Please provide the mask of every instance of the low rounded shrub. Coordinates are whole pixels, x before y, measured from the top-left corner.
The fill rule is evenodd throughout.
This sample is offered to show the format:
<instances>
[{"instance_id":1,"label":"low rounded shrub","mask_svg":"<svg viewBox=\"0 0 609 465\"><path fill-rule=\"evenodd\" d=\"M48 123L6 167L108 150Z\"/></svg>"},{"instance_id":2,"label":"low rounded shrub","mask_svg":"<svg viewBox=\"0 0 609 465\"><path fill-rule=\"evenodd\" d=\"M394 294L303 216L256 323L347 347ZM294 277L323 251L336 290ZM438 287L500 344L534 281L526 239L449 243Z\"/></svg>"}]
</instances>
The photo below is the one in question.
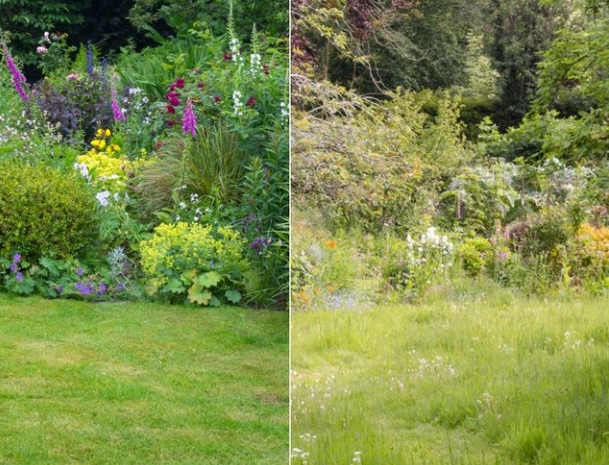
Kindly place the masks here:
<instances>
[{"instance_id":1,"label":"low rounded shrub","mask_svg":"<svg viewBox=\"0 0 609 465\"><path fill-rule=\"evenodd\" d=\"M0 252L4 255L15 251L33 260L42 257L50 257L63 258L75 255L95 243L98 229L94 218L95 204L92 196L85 185L73 175L67 175L46 166L30 166L23 163L13 162L0 162Z\"/></svg>"},{"instance_id":2,"label":"low rounded shrub","mask_svg":"<svg viewBox=\"0 0 609 465\"><path fill-rule=\"evenodd\" d=\"M214 228L210 225L191 224L183 222L175 224L162 224L155 229L153 237L140 243L141 264L148 281L147 288L150 295L160 294L172 300L186 300L192 303L216 306L223 302L237 303L242 299L239 290L245 286L245 273L251 268L245 256L245 242L240 233L229 227Z\"/></svg>"}]
</instances>

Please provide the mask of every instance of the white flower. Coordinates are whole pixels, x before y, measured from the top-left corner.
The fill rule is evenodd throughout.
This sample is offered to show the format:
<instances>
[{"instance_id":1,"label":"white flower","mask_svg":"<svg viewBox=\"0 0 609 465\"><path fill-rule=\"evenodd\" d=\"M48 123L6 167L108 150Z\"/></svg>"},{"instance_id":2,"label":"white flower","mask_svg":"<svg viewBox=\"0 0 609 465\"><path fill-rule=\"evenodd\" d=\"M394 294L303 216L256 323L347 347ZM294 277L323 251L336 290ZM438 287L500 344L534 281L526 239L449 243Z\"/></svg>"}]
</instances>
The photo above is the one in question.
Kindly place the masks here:
<instances>
[{"instance_id":1,"label":"white flower","mask_svg":"<svg viewBox=\"0 0 609 465\"><path fill-rule=\"evenodd\" d=\"M111 195L110 191L105 190L107 191L100 192L96 194L96 198L99 203L102 207L105 207L109 205L109 201L108 200Z\"/></svg>"}]
</instances>

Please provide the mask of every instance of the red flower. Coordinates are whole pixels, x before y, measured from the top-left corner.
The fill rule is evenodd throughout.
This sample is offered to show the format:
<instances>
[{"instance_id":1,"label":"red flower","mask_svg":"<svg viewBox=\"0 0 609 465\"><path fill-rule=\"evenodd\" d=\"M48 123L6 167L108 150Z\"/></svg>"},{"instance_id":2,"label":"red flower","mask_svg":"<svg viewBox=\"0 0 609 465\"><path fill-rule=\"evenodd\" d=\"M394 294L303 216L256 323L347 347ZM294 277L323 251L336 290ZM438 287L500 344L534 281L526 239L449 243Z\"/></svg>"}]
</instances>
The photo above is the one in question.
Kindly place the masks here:
<instances>
[{"instance_id":1,"label":"red flower","mask_svg":"<svg viewBox=\"0 0 609 465\"><path fill-rule=\"evenodd\" d=\"M205 84L203 83L198 83L197 86L197 88L204 88L205 86Z\"/></svg>"},{"instance_id":2,"label":"red flower","mask_svg":"<svg viewBox=\"0 0 609 465\"><path fill-rule=\"evenodd\" d=\"M184 79L180 78L178 78L175 84L177 88L184 88L185 83Z\"/></svg>"},{"instance_id":3,"label":"red flower","mask_svg":"<svg viewBox=\"0 0 609 465\"><path fill-rule=\"evenodd\" d=\"M253 107L256 103L256 98L252 96L251 98L250 96L246 103L247 106Z\"/></svg>"},{"instance_id":4,"label":"red flower","mask_svg":"<svg viewBox=\"0 0 609 465\"><path fill-rule=\"evenodd\" d=\"M218 103L219 101L220 103L221 99L219 96L214 96L213 98L214 102Z\"/></svg>"},{"instance_id":5,"label":"red flower","mask_svg":"<svg viewBox=\"0 0 609 465\"><path fill-rule=\"evenodd\" d=\"M169 105L167 107L167 111L172 114L175 114L176 112L175 108L173 106Z\"/></svg>"},{"instance_id":6,"label":"red flower","mask_svg":"<svg viewBox=\"0 0 609 465\"><path fill-rule=\"evenodd\" d=\"M224 53L224 60L229 61L227 60L232 60L233 56L231 53Z\"/></svg>"},{"instance_id":7,"label":"red flower","mask_svg":"<svg viewBox=\"0 0 609 465\"><path fill-rule=\"evenodd\" d=\"M263 72L266 76L267 75L270 73L269 66L266 64L264 64L263 67Z\"/></svg>"},{"instance_id":8,"label":"red flower","mask_svg":"<svg viewBox=\"0 0 609 465\"><path fill-rule=\"evenodd\" d=\"M164 146L165 143L162 141L157 141L156 144L156 148L160 148Z\"/></svg>"},{"instance_id":9,"label":"red flower","mask_svg":"<svg viewBox=\"0 0 609 465\"><path fill-rule=\"evenodd\" d=\"M177 123L177 121L175 120L169 120L167 123L168 126L171 127Z\"/></svg>"},{"instance_id":10,"label":"red flower","mask_svg":"<svg viewBox=\"0 0 609 465\"><path fill-rule=\"evenodd\" d=\"M171 106L176 106L180 105L180 101L177 98L173 97L174 98L171 98L169 102Z\"/></svg>"},{"instance_id":11,"label":"red flower","mask_svg":"<svg viewBox=\"0 0 609 465\"><path fill-rule=\"evenodd\" d=\"M176 84L171 84L169 88L171 90L169 91L174 91L176 88Z\"/></svg>"}]
</instances>

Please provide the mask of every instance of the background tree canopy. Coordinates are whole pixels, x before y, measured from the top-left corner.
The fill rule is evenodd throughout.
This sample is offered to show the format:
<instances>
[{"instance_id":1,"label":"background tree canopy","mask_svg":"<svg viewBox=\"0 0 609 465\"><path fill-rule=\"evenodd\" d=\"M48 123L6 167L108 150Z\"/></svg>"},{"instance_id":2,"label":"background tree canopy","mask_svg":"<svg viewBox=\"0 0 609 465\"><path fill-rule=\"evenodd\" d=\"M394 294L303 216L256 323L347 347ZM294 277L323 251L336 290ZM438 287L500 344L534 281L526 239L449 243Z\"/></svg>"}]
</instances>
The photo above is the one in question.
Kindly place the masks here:
<instances>
[{"instance_id":1,"label":"background tree canopy","mask_svg":"<svg viewBox=\"0 0 609 465\"><path fill-rule=\"evenodd\" d=\"M44 32L60 31L69 34L69 43L74 45L85 42L92 42L105 54L116 52L122 46L132 43L138 48L155 44L148 36L148 31L151 26L165 36L172 34L176 29L185 28L197 21L206 22L214 33L223 34L229 9L229 0L85 0L78 2L68 1L18 0L0 0L0 30L10 41L14 55L26 65L26 74L32 79L37 79L41 74L34 64L36 60L36 47ZM288 37L288 0L235 0L233 4L235 15L235 26L238 31L251 30L251 23L256 23L259 29L269 36Z\"/></svg>"}]
</instances>

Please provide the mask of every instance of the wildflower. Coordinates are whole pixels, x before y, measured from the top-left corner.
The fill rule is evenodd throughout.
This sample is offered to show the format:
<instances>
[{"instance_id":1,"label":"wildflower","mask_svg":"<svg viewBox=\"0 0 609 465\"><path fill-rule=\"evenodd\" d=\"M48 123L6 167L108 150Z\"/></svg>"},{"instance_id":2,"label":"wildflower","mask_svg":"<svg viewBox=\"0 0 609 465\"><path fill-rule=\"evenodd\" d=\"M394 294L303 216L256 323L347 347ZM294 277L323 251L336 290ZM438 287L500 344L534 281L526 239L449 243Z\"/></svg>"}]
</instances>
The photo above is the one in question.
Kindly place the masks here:
<instances>
[{"instance_id":1,"label":"wildflower","mask_svg":"<svg viewBox=\"0 0 609 465\"><path fill-rule=\"evenodd\" d=\"M16 279L18 282L22 282L23 280L23 274L20 272L19 271L16 275Z\"/></svg>"},{"instance_id":2,"label":"wildflower","mask_svg":"<svg viewBox=\"0 0 609 465\"><path fill-rule=\"evenodd\" d=\"M329 249L334 249L336 246L336 242L333 240L329 240L325 242L326 247L331 248Z\"/></svg>"},{"instance_id":3,"label":"wildflower","mask_svg":"<svg viewBox=\"0 0 609 465\"><path fill-rule=\"evenodd\" d=\"M123 284L121 283L117 283L116 287L116 291L118 291L119 292L124 290L125 288Z\"/></svg>"},{"instance_id":4,"label":"wildflower","mask_svg":"<svg viewBox=\"0 0 609 465\"><path fill-rule=\"evenodd\" d=\"M105 283L100 283L99 287L98 288L97 294L98 296L102 296L106 291L107 289L107 285L106 287Z\"/></svg>"},{"instance_id":5,"label":"wildflower","mask_svg":"<svg viewBox=\"0 0 609 465\"><path fill-rule=\"evenodd\" d=\"M17 263L21 262L22 258L20 254L19 255L18 253L13 256L13 263Z\"/></svg>"},{"instance_id":6,"label":"wildflower","mask_svg":"<svg viewBox=\"0 0 609 465\"><path fill-rule=\"evenodd\" d=\"M156 148L160 148L164 146L166 144L162 141L157 141L156 144Z\"/></svg>"},{"instance_id":7,"label":"wildflower","mask_svg":"<svg viewBox=\"0 0 609 465\"><path fill-rule=\"evenodd\" d=\"M266 64L264 64L263 67L263 72L265 75L269 75L270 73L269 66Z\"/></svg>"},{"instance_id":8,"label":"wildflower","mask_svg":"<svg viewBox=\"0 0 609 465\"><path fill-rule=\"evenodd\" d=\"M51 44L51 41L49 36L49 32L47 31L45 31L43 37L44 41L48 44Z\"/></svg>"},{"instance_id":9,"label":"wildflower","mask_svg":"<svg viewBox=\"0 0 609 465\"><path fill-rule=\"evenodd\" d=\"M257 101L255 97L252 96L247 100L246 105L252 107L255 105L256 101Z\"/></svg>"},{"instance_id":10,"label":"wildflower","mask_svg":"<svg viewBox=\"0 0 609 465\"><path fill-rule=\"evenodd\" d=\"M125 116L118 103L116 96L116 92L114 88L111 88L111 105L113 112L113 116L115 121L124 121L126 120Z\"/></svg>"},{"instance_id":11,"label":"wildflower","mask_svg":"<svg viewBox=\"0 0 609 465\"><path fill-rule=\"evenodd\" d=\"M167 112L173 114L177 113L176 112L175 108L173 106L169 105L167 107Z\"/></svg>"},{"instance_id":12,"label":"wildflower","mask_svg":"<svg viewBox=\"0 0 609 465\"><path fill-rule=\"evenodd\" d=\"M57 285L56 291L58 295L61 295L62 294L64 290L64 286L63 285L59 285L58 287Z\"/></svg>"},{"instance_id":13,"label":"wildflower","mask_svg":"<svg viewBox=\"0 0 609 465\"><path fill-rule=\"evenodd\" d=\"M213 99L214 102L217 103L221 102L221 98L218 96L214 96Z\"/></svg>"},{"instance_id":14,"label":"wildflower","mask_svg":"<svg viewBox=\"0 0 609 465\"><path fill-rule=\"evenodd\" d=\"M106 137L110 137L111 135L111 131L110 129L106 129L105 131L105 135Z\"/></svg>"},{"instance_id":15,"label":"wildflower","mask_svg":"<svg viewBox=\"0 0 609 465\"><path fill-rule=\"evenodd\" d=\"M5 60L7 65L13 76L13 84L20 97L24 101L29 101L29 97L23 88L23 86L26 82L26 78L18 69L7 48L5 44L2 44Z\"/></svg>"},{"instance_id":16,"label":"wildflower","mask_svg":"<svg viewBox=\"0 0 609 465\"><path fill-rule=\"evenodd\" d=\"M83 274L83 270L82 268L78 268L76 272L76 273L78 276L82 276Z\"/></svg>"},{"instance_id":17,"label":"wildflower","mask_svg":"<svg viewBox=\"0 0 609 465\"><path fill-rule=\"evenodd\" d=\"M67 75L66 78L68 80L77 80L79 77L79 75L74 73Z\"/></svg>"},{"instance_id":18,"label":"wildflower","mask_svg":"<svg viewBox=\"0 0 609 465\"><path fill-rule=\"evenodd\" d=\"M10 268L12 272L17 272L19 269L18 265L16 263L12 263Z\"/></svg>"},{"instance_id":19,"label":"wildflower","mask_svg":"<svg viewBox=\"0 0 609 465\"><path fill-rule=\"evenodd\" d=\"M105 207L109 205L109 201L108 200L111 194L108 190L101 192L96 194L96 198L99 203L102 207Z\"/></svg>"},{"instance_id":20,"label":"wildflower","mask_svg":"<svg viewBox=\"0 0 609 465\"><path fill-rule=\"evenodd\" d=\"M46 55L48 53L48 49L46 47L42 46L38 46L36 50L37 54L42 55Z\"/></svg>"},{"instance_id":21,"label":"wildflower","mask_svg":"<svg viewBox=\"0 0 609 465\"><path fill-rule=\"evenodd\" d=\"M199 88L204 88L205 86L205 84L203 83L198 83L196 87Z\"/></svg>"},{"instance_id":22,"label":"wildflower","mask_svg":"<svg viewBox=\"0 0 609 465\"><path fill-rule=\"evenodd\" d=\"M224 59L225 61L229 61L233 59L233 55L230 53L224 53Z\"/></svg>"},{"instance_id":23,"label":"wildflower","mask_svg":"<svg viewBox=\"0 0 609 465\"><path fill-rule=\"evenodd\" d=\"M185 83L184 79L180 78L178 78L175 83L175 86L178 88L184 88L185 84Z\"/></svg>"},{"instance_id":24,"label":"wildflower","mask_svg":"<svg viewBox=\"0 0 609 465\"><path fill-rule=\"evenodd\" d=\"M183 130L184 133L189 133L193 136L197 135L196 134L196 116L193 109L192 100L188 99L186 106L184 117Z\"/></svg>"},{"instance_id":25,"label":"wildflower","mask_svg":"<svg viewBox=\"0 0 609 465\"><path fill-rule=\"evenodd\" d=\"M176 97L172 97L169 101L170 105L173 106L179 106L180 104L180 102L178 98Z\"/></svg>"}]
</instances>

